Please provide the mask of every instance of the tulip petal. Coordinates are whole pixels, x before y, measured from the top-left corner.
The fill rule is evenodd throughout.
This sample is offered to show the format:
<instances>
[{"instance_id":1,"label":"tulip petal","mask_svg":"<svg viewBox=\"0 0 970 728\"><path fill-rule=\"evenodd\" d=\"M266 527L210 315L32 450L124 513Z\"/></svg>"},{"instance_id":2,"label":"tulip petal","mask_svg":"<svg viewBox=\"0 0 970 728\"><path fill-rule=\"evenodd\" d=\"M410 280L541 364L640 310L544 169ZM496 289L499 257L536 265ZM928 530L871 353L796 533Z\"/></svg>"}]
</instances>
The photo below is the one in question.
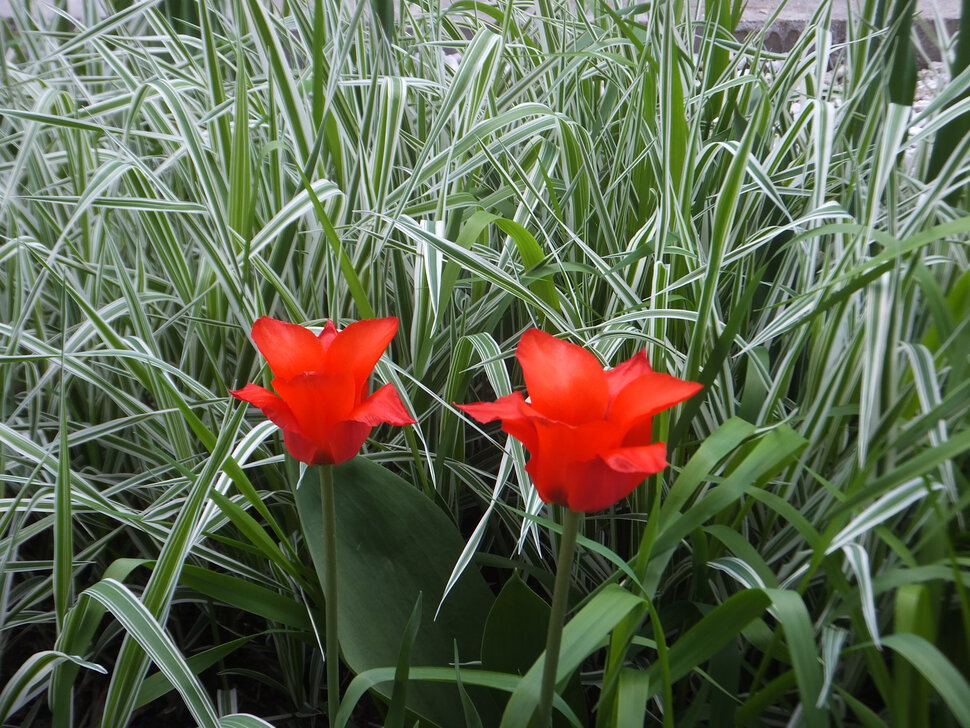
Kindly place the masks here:
<instances>
[{"instance_id":1,"label":"tulip petal","mask_svg":"<svg viewBox=\"0 0 970 728\"><path fill-rule=\"evenodd\" d=\"M399 321L394 317L378 319L367 319L355 322L338 332L327 348L325 371L329 373L346 373L353 377L358 386L363 385L396 333Z\"/></svg>"},{"instance_id":2,"label":"tulip petal","mask_svg":"<svg viewBox=\"0 0 970 728\"><path fill-rule=\"evenodd\" d=\"M596 459L599 453L619 448L619 435L608 422L601 420L577 426L537 419L532 423L536 433L535 446L529 448L532 455L526 467L543 501L567 505L573 496L572 491L587 487L584 474L590 463Z\"/></svg>"},{"instance_id":3,"label":"tulip petal","mask_svg":"<svg viewBox=\"0 0 970 728\"><path fill-rule=\"evenodd\" d=\"M644 446L619 448L603 455L602 458L609 467L616 471L626 473L639 473L643 478L661 471L667 466L666 453L666 443L659 442Z\"/></svg>"},{"instance_id":4,"label":"tulip petal","mask_svg":"<svg viewBox=\"0 0 970 728\"><path fill-rule=\"evenodd\" d=\"M532 406L537 412L548 419L575 425L602 418L606 412L609 401L607 378L599 359L581 347L559 339L537 329L530 329L522 335L516 354L522 367Z\"/></svg>"},{"instance_id":5,"label":"tulip petal","mask_svg":"<svg viewBox=\"0 0 970 728\"><path fill-rule=\"evenodd\" d=\"M494 402L482 402L455 406L480 422L485 423L501 419L503 431L520 441L526 449L533 453L536 451L538 441L534 422L543 419L524 399L520 392L514 392L499 398Z\"/></svg>"},{"instance_id":6,"label":"tulip petal","mask_svg":"<svg viewBox=\"0 0 970 728\"><path fill-rule=\"evenodd\" d=\"M339 464L351 459L357 455L372 430L370 425L356 421L349 420L337 423L328 431L329 441L329 450L334 464Z\"/></svg>"},{"instance_id":7,"label":"tulip petal","mask_svg":"<svg viewBox=\"0 0 970 728\"><path fill-rule=\"evenodd\" d=\"M298 425L297 429L302 435L318 445L326 446L330 439L330 430L338 423L349 419L355 408L355 385L351 377L347 375L312 372L299 375L290 380L274 379L273 386L292 411Z\"/></svg>"},{"instance_id":8,"label":"tulip petal","mask_svg":"<svg viewBox=\"0 0 970 728\"><path fill-rule=\"evenodd\" d=\"M240 400L245 401L259 408L267 418L282 429L297 429L297 422L295 416L284 400L274 393L258 385L250 383L239 390L229 390L230 394Z\"/></svg>"},{"instance_id":9,"label":"tulip petal","mask_svg":"<svg viewBox=\"0 0 970 728\"><path fill-rule=\"evenodd\" d=\"M311 465L336 464L328 446L323 446L303 436L295 430L284 430L284 443L288 451L295 459Z\"/></svg>"},{"instance_id":10,"label":"tulip petal","mask_svg":"<svg viewBox=\"0 0 970 728\"><path fill-rule=\"evenodd\" d=\"M646 477L640 473L631 473L613 470L602 458L596 458L581 469L577 469L574 482L568 490L565 504L574 511L587 512L602 510L614 505L629 495Z\"/></svg>"},{"instance_id":11,"label":"tulip petal","mask_svg":"<svg viewBox=\"0 0 970 728\"><path fill-rule=\"evenodd\" d=\"M591 461L582 473L577 473L576 480L568 490L567 505L574 510L586 512L601 510L612 506L627 496L647 477L664 469L667 464L665 443L655 443L647 446L614 449Z\"/></svg>"},{"instance_id":12,"label":"tulip petal","mask_svg":"<svg viewBox=\"0 0 970 728\"><path fill-rule=\"evenodd\" d=\"M653 371L649 364L645 351L641 350L631 358L619 364L613 368L605 372L611 398L616 397L626 386L642 376L652 373Z\"/></svg>"},{"instance_id":13,"label":"tulip petal","mask_svg":"<svg viewBox=\"0 0 970 728\"><path fill-rule=\"evenodd\" d=\"M530 458L526 465L526 469L541 500L546 503L568 506L568 498L567 483L550 476L544 460L540 454Z\"/></svg>"},{"instance_id":14,"label":"tulip petal","mask_svg":"<svg viewBox=\"0 0 970 728\"><path fill-rule=\"evenodd\" d=\"M387 384L379 389L363 401L350 417L351 420L373 426L385 423L399 426L415 424L416 420L412 418L402 403L396 389L393 384Z\"/></svg>"},{"instance_id":15,"label":"tulip petal","mask_svg":"<svg viewBox=\"0 0 970 728\"><path fill-rule=\"evenodd\" d=\"M703 386L698 383L684 380L665 374L653 372L639 377L628 385L612 400L607 418L611 421L622 424L626 427L631 427L646 417L650 417L683 401L697 393Z\"/></svg>"},{"instance_id":16,"label":"tulip petal","mask_svg":"<svg viewBox=\"0 0 970 728\"><path fill-rule=\"evenodd\" d=\"M318 337L305 327L264 316L255 322L252 329L252 338L277 378L290 379L302 373L322 370L324 362L324 350Z\"/></svg>"},{"instance_id":17,"label":"tulip petal","mask_svg":"<svg viewBox=\"0 0 970 728\"><path fill-rule=\"evenodd\" d=\"M328 350L333 341L337 337L338 332L332 320L327 320L323 328L318 336L318 338L322 345L324 351Z\"/></svg>"},{"instance_id":18,"label":"tulip petal","mask_svg":"<svg viewBox=\"0 0 970 728\"><path fill-rule=\"evenodd\" d=\"M626 431L621 442L621 447L632 447L648 445L651 441L652 435L652 416L645 416L635 420L632 424L628 423L621 429Z\"/></svg>"},{"instance_id":19,"label":"tulip petal","mask_svg":"<svg viewBox=\"0 0 970 728\"><path fill-rule=\"evenodd\" d=\"M530 407L525 401L523 395L519 392L514 392L499 398L494 402L482 402L466 404L456 404L457 408L465 412L480 422L487 423L499 419L515 419L529 416Z\"/></svg>"},{"instance_id":20,"label":"tulip petal","mask_svg":"<svg viewBox=\"0 0 970 728\"><path fill-rule=\"evenodd\" d=\"M286 448L294 458L308 464L323 464L333 462L327 449L321 450L320 445L302 434L295 416L285 401L271 391L254 384L248 384L242 390L229 391L234 397L252 404L261 409L265 416L282 429Z\"/></svg>"}]
</instances>

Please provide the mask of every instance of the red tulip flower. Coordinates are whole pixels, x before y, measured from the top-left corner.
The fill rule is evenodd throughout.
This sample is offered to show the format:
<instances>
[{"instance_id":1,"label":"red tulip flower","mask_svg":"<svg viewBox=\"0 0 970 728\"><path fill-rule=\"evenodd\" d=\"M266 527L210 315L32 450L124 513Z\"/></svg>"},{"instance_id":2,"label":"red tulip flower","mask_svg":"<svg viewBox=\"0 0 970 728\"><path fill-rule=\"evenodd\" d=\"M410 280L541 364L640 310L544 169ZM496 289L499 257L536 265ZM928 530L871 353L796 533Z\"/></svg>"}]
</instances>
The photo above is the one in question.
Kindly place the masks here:
<instances>
[{"instance_id":1,"label":"red tulip flower","mask_svg":"<svg viewBox=\"0 0 970 728\"><path fill-rule=\"evenodd\" d=\"M253 325L252 337L273 372L275 393L253 383L230 393L235 397L259 407L268 418L283 430L285 445L294 458L311 465L338 464L355 457L374 426L384 423L403 425L416 423L404 407L393 385L389 383L370 395L368 381L374 367L397 331L397 318L368 319L351 324L339 332L330 320L318 336L305 327L261 316Z\"/></svg>"},{"instance_id":2,"label":"red tulip flower","mask_svg":"<svg viewBox=\"0 0 970 728\"><path fill-rule=\"evenodd\" d=\"M523 370L530 402L518 391L490 403L459 405L462 410L483 423L501 419L503 431L521 441L531 455L526 467L542 500L584 512L603 509L625 498L642 480L666 467L666 445L661 442L651 443L652 416L689 398L701 389L701 385L652 370L643 351L612 369L604 370L597 358L583 348L558 339L537 329L525 331L515 352Z\"/></svg>"}]
</instances>

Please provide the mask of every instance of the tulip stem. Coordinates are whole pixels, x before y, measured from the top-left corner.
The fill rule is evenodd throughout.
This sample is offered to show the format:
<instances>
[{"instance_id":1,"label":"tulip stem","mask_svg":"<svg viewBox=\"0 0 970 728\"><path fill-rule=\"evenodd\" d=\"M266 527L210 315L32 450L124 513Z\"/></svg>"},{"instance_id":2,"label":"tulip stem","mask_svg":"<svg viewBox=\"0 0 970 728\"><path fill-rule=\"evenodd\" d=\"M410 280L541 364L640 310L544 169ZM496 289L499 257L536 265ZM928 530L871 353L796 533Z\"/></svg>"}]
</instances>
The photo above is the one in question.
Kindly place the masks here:
<instances>
[{"instance_id":1,"label":"tulip stem","mask_svg":"<svg viewBox=\"0 0 970 728\"><path fill-rule=\"evenodd\" d=\"M552 716L552 706L555 689L562 634L571 579L571 571L580 517L580 513L566 507L564 514L556 576L548 628L538 714L537 728L549 728Z\"/></svg>"},{"instance_id":2,"label":"tulip stem","mask_svg":"<svg viewBox=\"0 0 970 728\"><path fill-rule=\"evenodd\" d=\"M337 568L336 551L337 547L333 473L331 465L321 465L320 469L321 483L321 512L324 532L326 561L325 562L325 637L328 713L329 725L334 728L340 701L339 690L338 604L337 597Z\"/></svg>"}]
</instances>

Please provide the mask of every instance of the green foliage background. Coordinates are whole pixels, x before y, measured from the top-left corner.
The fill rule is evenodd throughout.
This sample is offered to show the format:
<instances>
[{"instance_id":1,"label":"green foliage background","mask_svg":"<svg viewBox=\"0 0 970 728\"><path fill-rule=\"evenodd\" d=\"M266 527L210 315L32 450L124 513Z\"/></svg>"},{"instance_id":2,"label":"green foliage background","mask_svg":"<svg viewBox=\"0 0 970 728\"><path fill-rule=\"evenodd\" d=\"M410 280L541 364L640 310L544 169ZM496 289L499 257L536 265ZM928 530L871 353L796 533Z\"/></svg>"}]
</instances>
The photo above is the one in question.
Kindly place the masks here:
<instances>
[{"instance_id":1,"label":"green foliage background","mask_svg":"<svg viewBox=\"0 0 970 728\"><path fill-rule=\"evenodd\" d=\"M173 3L84 4L83 17L43 14L30 1L0 28L0 719L6 725L308 725L327 711L319 635L322 597L297 506L298 471L273 427L226 395L247 381L267 382L247 331L265 313L312 326L394 314L402 321L376 379L395 383L419 424L413 428L377 430L366 455L384 468L367 476L415 490L414 522L399 522L392 500L356 509L359 527L394 534L440 550L407 584L375 600L356 627L363 636L359 662L347 651L347 709L338 718L350 725L527 725L538 679L518 616L541 625L553 573L557 518L534 497L522 451L493 427L478 427L451 403L490 399L521 385L514 345L534 325L591 348L606 366L645 347L655 368L706 384L704 393L654 423L673 465L609 513L588 516L559 674L574 725L970 727L968 72L958 65L936 97L914 114L909 3L866 3L835 44L827 3L791 51L780 56L763 48L763 34L735 40L739 6L717 1L620 7L547 1L401 4L394 25L386 7L318 0L205 2L173 19ZM469 653L409 664L422 645L449 643L430 618L469 589L485 595L489 615L463 627L475 635ZM366 641L383 598L409 618L386 658ZM445 683L451 717L431 716L421 707L427 685Z\"/></svg>"}]
</instances>

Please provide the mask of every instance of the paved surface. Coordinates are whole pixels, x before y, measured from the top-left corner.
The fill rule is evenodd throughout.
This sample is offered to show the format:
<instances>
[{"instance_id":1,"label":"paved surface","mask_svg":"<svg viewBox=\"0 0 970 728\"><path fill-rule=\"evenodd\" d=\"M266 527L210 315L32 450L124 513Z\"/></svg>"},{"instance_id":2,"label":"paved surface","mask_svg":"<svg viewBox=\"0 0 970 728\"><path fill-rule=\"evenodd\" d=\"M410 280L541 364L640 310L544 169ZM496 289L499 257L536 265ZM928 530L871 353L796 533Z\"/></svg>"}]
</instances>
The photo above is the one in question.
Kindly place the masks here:
<instances>
[{"instance_id":1,"label":"paved surface","mask_svg":"<svg viewBox=\"0 0 970 728\"><path fill-rule=\"evenodd\" d=\"M765 45L769 50L782 51L791 48L817 11L821 3L817 0L790 0L779 10L779 0L748 0L744 14L738 28L738 35L743 36L768 26ZM949 37L957 32L961 10L961 0L917 0L919 16L915 22L917 37L923 50L930 60L940 60L940 51L937 45L937 25L941 24ZM847 22L850 16L857 16L862 0L834 0L832 4L832 21L831 26L834 42L839 43L845 39Z\"/></svg>"},{"instance_id":2,"label":"paved surface","mask_svg":"<svg viewBox=\"0 0 970 728\"><path fill-rule=\"evenodd\" d=\"M821 4L818 0L789 0L785 5L781 14L782 19L806 21L813 16ZM744 21L766 21L777 9L781 3L777 0L748 0L744 15ZM931 16L938 10L943 13L959 18L960 10L960 0L918 0L917 4L920 11L925 15ZM855 11L864 4L859 0L833 0L833 18L846 20L851 7Z\"/></svg>"}]
</instances>

